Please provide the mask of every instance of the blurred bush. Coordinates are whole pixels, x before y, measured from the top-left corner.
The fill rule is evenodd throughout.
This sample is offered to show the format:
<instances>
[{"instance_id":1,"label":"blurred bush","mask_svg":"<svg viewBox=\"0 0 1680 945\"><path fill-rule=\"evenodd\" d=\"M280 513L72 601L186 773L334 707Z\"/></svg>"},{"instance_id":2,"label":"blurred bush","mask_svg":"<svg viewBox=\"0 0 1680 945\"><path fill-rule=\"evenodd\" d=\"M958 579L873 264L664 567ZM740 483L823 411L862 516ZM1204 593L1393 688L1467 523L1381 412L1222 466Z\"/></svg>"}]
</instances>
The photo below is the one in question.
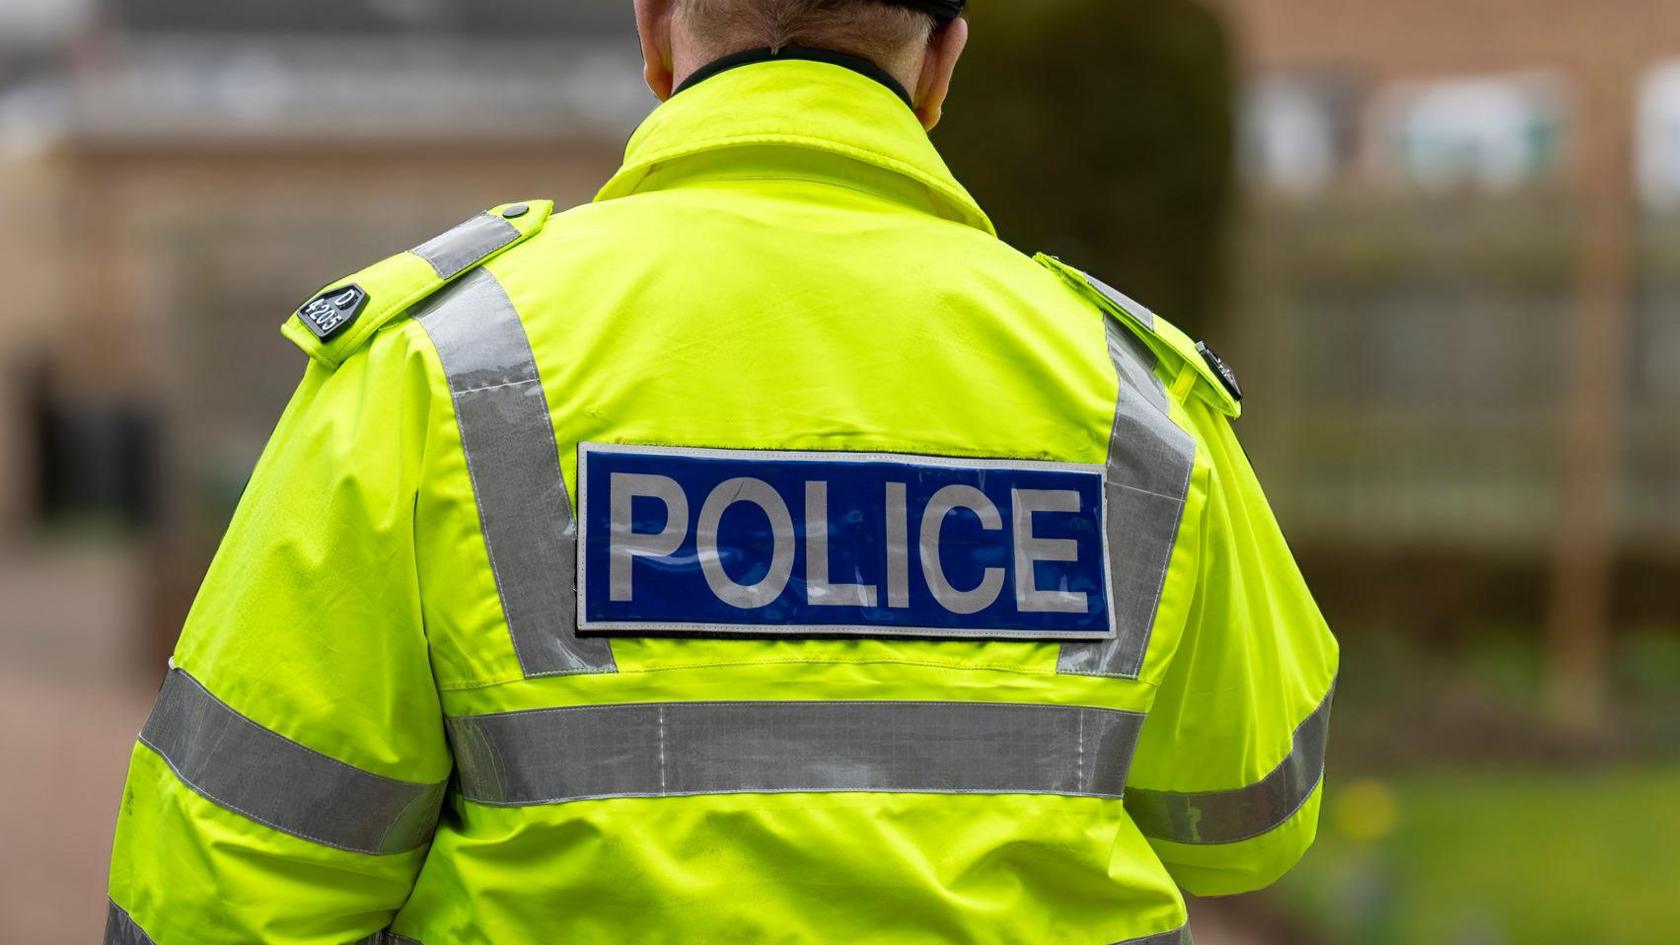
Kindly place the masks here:
<instances>
[{"instance_id":1,"label":"blurred bush","mask_svg":"<svg viewBox=\"0 0 1680 945\"><path fill-rule=\"evenodd\" d=\"M979 4L972 10L973 36L946 119L934 135L956 173L989 211L1003 238L1025 251L1048 251L1100 276L1195 335L1207 330L1219 308L1224 280L1224 234L1233 191L1235 75L1224 26L1212 10L1191 0L1116 3L1111 0L1039 0L1017 4Z\"/></svg>"}]
</instances>

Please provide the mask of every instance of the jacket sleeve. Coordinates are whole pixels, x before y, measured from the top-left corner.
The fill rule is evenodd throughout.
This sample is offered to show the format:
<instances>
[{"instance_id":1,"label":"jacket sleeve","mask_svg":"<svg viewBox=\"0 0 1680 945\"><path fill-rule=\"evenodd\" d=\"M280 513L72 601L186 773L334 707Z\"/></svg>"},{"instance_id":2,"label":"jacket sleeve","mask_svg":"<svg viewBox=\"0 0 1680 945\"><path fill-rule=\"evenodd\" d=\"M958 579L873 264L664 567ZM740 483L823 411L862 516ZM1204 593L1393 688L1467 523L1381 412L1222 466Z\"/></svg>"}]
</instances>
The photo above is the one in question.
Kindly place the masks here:
<instances>
[{"instance_id":1,"label":"jacket sleeve","mask_svg":"<svg viewBox=\"0 0 1680 945\"><path fill-rule=\"evenodd\" d=\"M408 896L428 847L451 766L422 626L414 549L414 508L436 396L420 346L394 328L335 371L312 363L265 451L187 619L156 706L134 749L118 820L110 878L107 943L345 945L381 931Z\"/></svg>"},{"instance_id":2,"label":"jacket sleeve","mask_svg":"<svg viewBox=\"0 0 1680 945\"><path fill-rule=\"evenodd\" d=\"M1241 893L1270 885L1291 869L1315 839L1331 701L1338 664L1338 647L1306 586L1252 470L1227 420L1193 398L1188 408L1198 441L1212 468L1202 536L1198 590L1182 640L1164 679L1141 737L1125 798L1126 809L1178 883L1188 892L1205 896Z\"/></svg>"}]
</instances>

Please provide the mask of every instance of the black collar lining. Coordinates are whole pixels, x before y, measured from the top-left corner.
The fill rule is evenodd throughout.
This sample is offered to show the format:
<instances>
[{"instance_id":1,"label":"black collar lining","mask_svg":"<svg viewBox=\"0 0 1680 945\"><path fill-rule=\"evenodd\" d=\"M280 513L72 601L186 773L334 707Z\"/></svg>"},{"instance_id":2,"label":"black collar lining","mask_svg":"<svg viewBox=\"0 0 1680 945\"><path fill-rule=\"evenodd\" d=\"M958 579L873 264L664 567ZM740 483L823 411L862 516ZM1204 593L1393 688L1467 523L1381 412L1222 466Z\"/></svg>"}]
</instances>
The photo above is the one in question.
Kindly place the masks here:
<instances>
[{"instance_id":1,"label":"black collar lining","mask_svg":"<svg viewBox=\"0 0 1680 945\"><path fill-rule=\"evenodd\" d=\"M890 90L908 107L914 109L913 99L902 84L887 71L866 58L836 51L810 47L787 46L779 49L766 47L738 52L713 61L701 67L683 81L672 94L678 94L722 73L744 66L763 62L780 61L808 61L825 63L842 67L876 81Z\"/></svg>"}]
</instances>

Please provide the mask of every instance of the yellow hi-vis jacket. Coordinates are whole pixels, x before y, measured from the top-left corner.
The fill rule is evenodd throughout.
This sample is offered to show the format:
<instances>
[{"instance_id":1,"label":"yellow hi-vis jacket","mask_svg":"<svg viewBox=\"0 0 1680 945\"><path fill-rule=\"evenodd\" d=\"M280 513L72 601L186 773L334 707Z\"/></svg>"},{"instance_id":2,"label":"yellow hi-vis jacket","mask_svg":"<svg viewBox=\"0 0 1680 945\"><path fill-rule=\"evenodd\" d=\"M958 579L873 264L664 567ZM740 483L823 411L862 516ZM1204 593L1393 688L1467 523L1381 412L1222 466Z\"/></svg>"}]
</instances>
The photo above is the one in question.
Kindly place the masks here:
<instances>
[{"instance_id":1,"label":"yellow hi-vis jacket","mask_svg":"<svg viewBox=\"0 0 1680 945\"><path fill-rule=\"evenodd\" d=\"M1177 329L1079 270L1011 250L943 164L910 111L882 84L833 63L778 61L740 66L683 91L650 116L596 202L553 217L548 202L508 204L330 286L284 326L311 359L211 566L131 761L110 875L109 943L324 945L355 943L1187 943L1184 898L1257 889L1288 871L1314 839L1337 653L1231 428L1236 386Z\"/></svg>"}]
</instances>

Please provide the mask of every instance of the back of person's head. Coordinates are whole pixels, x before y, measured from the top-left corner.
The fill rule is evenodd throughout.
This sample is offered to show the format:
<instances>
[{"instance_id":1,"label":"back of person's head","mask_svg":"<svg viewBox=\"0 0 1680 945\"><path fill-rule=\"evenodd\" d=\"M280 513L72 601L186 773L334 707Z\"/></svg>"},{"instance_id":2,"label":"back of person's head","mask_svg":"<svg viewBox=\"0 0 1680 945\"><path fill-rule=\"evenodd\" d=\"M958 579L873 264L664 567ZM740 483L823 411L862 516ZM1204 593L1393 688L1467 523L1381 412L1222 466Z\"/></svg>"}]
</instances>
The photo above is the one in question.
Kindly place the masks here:
<instances>
[{"instance_id":1,"label":"back of person's head","mask_svg":"<svg viewBox=\"0 0 1680 945\"><path fill-rule=\"evenodd\" d=\"M904 6L870 0L675 0L676 25L707 53L716 57L745 50L761 48L813 47L861 56L892 72L916 68L937 24L930 14Z\"/></svg>"},{"instance_id":2,"label":"back of person's head","mask_svg":"<svg viewBox=\"0 0 1680 945\"><path fill-rule=\"evenodd\" d=\"M645 77L650 88L662 101L669 98L704 67L730 56L767 49L779 55L793 46L861 57L889 75L903 93L923 126L930 130L939 122L955 68L968 39L967 21L961 17L965 0L635 0L637 26L643 48Z\"/></svg>"}]
</instances>

